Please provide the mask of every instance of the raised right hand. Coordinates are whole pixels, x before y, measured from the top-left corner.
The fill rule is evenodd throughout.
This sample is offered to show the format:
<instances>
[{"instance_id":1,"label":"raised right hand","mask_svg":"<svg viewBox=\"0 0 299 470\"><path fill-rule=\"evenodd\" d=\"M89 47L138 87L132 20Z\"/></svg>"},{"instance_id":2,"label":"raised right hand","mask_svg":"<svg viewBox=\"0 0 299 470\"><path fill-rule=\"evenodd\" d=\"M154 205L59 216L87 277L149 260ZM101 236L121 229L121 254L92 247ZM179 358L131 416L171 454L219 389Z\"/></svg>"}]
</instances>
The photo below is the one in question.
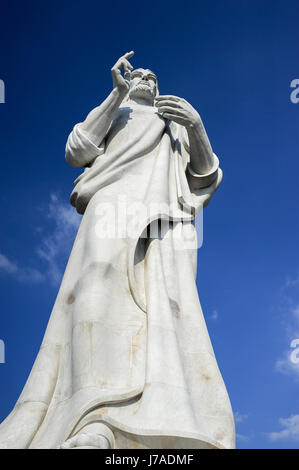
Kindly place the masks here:
<instances>
[{"instance_id":1,"label":"raised right hand","mask_svg":"<svg viewBox=\"0 0 299 470\"><path fill-rule=\"evenodd\" d=\"M128 59L134 55L134 51L130 51L119 58L112 68L111 71L113 82L113 87L117 89L122 93L126 93L129 89L131 83L125 77L126 73L130 72L133 68ZM122 74L122 68L124 71L124 77Z\"/></svg>"}]
</instances>

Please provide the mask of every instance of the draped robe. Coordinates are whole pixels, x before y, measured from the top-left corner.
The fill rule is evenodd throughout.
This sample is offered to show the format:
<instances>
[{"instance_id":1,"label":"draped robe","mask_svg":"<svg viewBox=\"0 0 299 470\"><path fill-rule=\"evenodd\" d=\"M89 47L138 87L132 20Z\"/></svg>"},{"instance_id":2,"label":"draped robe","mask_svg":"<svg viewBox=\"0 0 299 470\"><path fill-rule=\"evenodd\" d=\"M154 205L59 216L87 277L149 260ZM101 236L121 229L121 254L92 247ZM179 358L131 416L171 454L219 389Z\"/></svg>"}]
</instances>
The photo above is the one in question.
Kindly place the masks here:
<instances>
[{"instance_id":1,"label":"draped robe","mask_svg":"<svg viewBox=\"0 0 299 470\"><path fill-rule=\"evenodd\" d=\"M67 140L66 155L69 164L86 168L76 181L70 201L83 216L40 350L26 384L13 410L0 427L0 448L55 448L89 423L100 422L107 424L114 433L116 448L231 448L235 446L234 423L230 402L213 351L198 297L196 285L196 231L193 223L195 215L207 204L220 183L222 175L215 155L213 169L207 175L198 175L191 169L187 131L181 126L162 118L154 107L124 104L118 111L103 142L97 147L78 123ZM152 209L138 213L137 226L130 236L126 232L129 216L119 201L125 201L127 208L139 207ZM159 219L168 223L165 232L144 238L145 227L152 227ZM121 231L114 235L111 231L116 226ZM184 230L189 229L187 242Z\"/></svg>"}]
</instances>

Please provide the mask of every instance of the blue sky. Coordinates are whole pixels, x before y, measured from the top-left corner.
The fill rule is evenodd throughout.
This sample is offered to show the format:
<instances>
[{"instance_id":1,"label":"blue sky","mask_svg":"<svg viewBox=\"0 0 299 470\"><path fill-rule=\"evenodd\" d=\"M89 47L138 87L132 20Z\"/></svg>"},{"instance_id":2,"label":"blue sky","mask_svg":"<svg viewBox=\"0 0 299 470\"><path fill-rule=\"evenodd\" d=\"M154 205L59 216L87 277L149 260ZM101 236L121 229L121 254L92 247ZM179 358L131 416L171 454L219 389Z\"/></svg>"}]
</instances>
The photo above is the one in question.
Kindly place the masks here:
<instances>
[{"instance_id":1,"label":"blue sky","mask_svg":"<svg viewBox=\"0 0 299 470\"><path fill-rule=\"evenodd\" d=\"M158 75L160 92L185 97L200 112L215 152L219 157L224 174L223 182L204 214L204 243L198 254L198 282L200 297L216 355L235 413L239 448L299 448L299 366L289 362L290 341L299 337L299 295L298 204L299 140L298 125L299 105L290 101L290 82L299 77L298 61L299 43L299 4L296 0L198 1L103 2L87 0L83 2L57 1L45 2L12 0L1 4L0 27L0 78L5 82L6 102L0 105L1 207L2 211L0 235L0 337L5 343L6 362L0 365L0 421L5 418L16 402L37 354L80 219L68 203L73 181L80 171L68 166L64 159L64 148L67 136L74 124L79 121L111 91L110 68L120 55L132 49L136 52L131 64L152 69Z\"/></svg>"}]
</instances>

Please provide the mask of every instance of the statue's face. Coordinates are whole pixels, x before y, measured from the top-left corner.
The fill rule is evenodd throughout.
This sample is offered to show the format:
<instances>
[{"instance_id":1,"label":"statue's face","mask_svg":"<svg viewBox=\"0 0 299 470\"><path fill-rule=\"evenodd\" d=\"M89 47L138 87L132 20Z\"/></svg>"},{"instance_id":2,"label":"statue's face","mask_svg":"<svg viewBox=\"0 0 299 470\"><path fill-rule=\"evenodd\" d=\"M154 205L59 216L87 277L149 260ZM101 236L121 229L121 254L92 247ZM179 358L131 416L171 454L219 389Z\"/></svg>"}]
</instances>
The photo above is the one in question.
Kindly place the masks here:
<instances>
[{"instance_id":1,"label":"statue's face","mask_svg":"<svg viewBox=\"0 0 299 470\"><path fill-rule=\"evenodd\" d=\"M148 98L152 100L154 99L157 93L157 78L155 74L151 70L139 68L134 70L131 74L131 78L129 96L132 97Z\"/></svg>"}]
</instances>

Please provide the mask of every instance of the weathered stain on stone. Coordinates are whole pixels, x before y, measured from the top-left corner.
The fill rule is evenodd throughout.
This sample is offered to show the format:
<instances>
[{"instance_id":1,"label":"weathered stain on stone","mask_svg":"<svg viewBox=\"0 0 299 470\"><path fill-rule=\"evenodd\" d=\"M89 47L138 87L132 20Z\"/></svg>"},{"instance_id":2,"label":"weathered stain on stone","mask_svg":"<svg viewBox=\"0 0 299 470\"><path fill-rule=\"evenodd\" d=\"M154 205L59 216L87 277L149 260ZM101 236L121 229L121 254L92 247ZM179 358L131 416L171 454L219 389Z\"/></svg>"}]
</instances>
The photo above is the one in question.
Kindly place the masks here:
<instances>
[{"instance_id":1,"label":"weathered stain on stone","mask_svg":"<svg viewBox=\"0 0 299 470\"><path fill-rule=\"evenodd\" d=\"M179 304L174 300L175 299L169 298L169 302L171 309L172 312L175 317L178 318L180 317L180 308Z\"/></svg>"},{"instance_id":2,"label":"weathered stain on stone","mask_svg":"<svg viewBox=\"0 0 299 470\"><path fill-rule=\"evenodd\" d=\"M216 431L214 435L214 439L217 441L221 441L220 442L224 439L227 434L226 430L223 428L221 428L217 430Z\"/></svg>"},{"instance_id":3,"label":"weathered stain on stone","mask_svg":"<svg viewBox=\"0 0 299 470\"><path fill-rule=\"evenodd\" d=\"M212 379L212 378L208 373L202 372L201 371L201 375L203 379L207 380L207 381Z\"/></svg>"},{"instance_id":4,"label":"weathered stain on stone","mask_svg":"<svg viewBox=\"0 0 299 470\"><path fill-rule=\"evenodd\" d=\"M75 297L73 293L72 292L68 295L67 300L68 301L66 301L68 305L73 304L75 300Z\"/></svg>"},{"instance_id":5,"label":"weathered stain on stone","mask_svg":"<svg viewBox=\"0 0 299 470\"><path fill-rule=\"evenodd\" d=\"M143 336L144 330L142 326L138 329L137 335L136 333L132 342L132 352L133 358L137 352L142 348L142 345L141 340L145 338Z\"/></svg>"}]
</instances>

